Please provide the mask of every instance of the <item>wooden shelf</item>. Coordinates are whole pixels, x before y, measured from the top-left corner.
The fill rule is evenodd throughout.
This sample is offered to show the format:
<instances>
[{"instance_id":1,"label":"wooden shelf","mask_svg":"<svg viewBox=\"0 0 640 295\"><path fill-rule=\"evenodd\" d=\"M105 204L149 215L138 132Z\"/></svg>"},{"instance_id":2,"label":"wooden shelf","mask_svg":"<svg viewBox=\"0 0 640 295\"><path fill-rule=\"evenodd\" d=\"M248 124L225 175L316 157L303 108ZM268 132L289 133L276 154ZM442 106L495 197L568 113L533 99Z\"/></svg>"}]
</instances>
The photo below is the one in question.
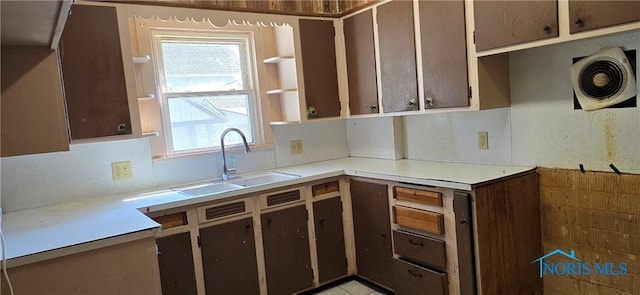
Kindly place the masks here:
<instances>
[{"instance_id":1,"label":"wooden shelf","mask_svg":"<svg viewBox=\"0 0 640 295\"><path fill-rule=\"evenodd\" d=\"M152 132L143 132L142 135L144 137L148 137L159 136L159 132L155 131L150 131Z\"/></svg>"},{"instance_id":2,"label":"wooden shelf","mask_svg":"<svg viewBox=\"0 0 640 295\"><path fill-rule=\"evenodd\" d=\"M147 94L147 95L142 97L138 97L138 101L144 101L155 100L156 98L154 94Z\"/></svg>"},{"instance_id":3,"label":"wooden shelf","mask_svg":"<svg viewBox=\"0 0 640 295\"><path fill-rule=\"evenodd\" d=\"M286 61L292 60L295 58L292 56L275 56L267 58L262 61L266 64L275 64L280 63Z\"/></svg>"},{"instance_id":4,"label":"wooden shelf","mask_svg":"<svg viewBox=\"0 0 640 295\"><path fill-rule=\"evenodd\" d=\"M269 125L286 125L301 124L301 121L274 121L269 123L271 124Z\"/></svg>"},{"instance_id":5,"label":"wooden shelf","mask_svg":"<svg viewBox=\"0 0 640 295\"><path fill-rule=\"evenodd\" d=\"M274 89L266 91L266 94L270 95L275 94L280 94L288 92L294 92L298 90L295 88L287 88L285 89Z\"/></svg>"},{"instance_id":6,"label":"wooden shelf","mask_svg":"<svg viewBox=\"0 0 640 295\"><path fill-rule=\"evenodd\" d=\"M146 63L150 60L150 56L149 55L145 55L143 56L134 56L133 59L134 64L142 64Z\"/></svg>"}]
</instances>

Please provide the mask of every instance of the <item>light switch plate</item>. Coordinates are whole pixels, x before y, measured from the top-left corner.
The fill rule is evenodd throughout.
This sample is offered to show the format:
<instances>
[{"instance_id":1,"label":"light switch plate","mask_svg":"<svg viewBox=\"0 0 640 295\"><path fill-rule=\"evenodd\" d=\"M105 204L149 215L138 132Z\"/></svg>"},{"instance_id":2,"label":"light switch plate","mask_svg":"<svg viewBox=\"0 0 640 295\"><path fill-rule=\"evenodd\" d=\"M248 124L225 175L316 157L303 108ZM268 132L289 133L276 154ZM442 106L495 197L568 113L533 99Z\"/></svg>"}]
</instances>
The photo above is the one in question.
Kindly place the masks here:
<instances>
[{"instance_id":1,"label":"light switch plate","mask_svg":"<svg viewBox=\"0 0 640 295\"><path fill-rule=\"evenodd\" d=\"M112 172L113 180L118 180L130 178L132 177L131 161L124 161L122 162L114 162L111 164L112 168Z\"/></svg>"},{"instance_id":2,"label":"light switch plate","mask_svg":"<svg viewBox=\"0 0 640 295\"><path fill-rule=\"evenodd\" d=\"M478 149L483 150L488 150L489 148L488 136L488 132L478 132Z\"/></svg>"},{"instance_id":3,"label":"light switch plate","mask_svg":"<svg viewBox=\"0 0 640 295\"><path fill-rule=\"evenodd\" d=\"M291 141L290 142L290 152L292 155L297 154L302 154L303 152L303 144L302 140L293 140Z\"/></svg>"}]
</instances>

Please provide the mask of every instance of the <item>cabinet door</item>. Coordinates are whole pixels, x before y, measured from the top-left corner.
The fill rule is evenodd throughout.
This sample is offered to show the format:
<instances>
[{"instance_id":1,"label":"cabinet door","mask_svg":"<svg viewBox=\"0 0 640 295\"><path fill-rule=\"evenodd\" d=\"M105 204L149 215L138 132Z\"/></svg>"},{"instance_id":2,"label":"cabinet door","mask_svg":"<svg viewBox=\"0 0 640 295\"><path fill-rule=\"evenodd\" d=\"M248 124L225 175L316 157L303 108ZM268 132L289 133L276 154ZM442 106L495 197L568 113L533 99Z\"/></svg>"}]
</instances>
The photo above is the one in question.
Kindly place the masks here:
<instances>
[{"instance_id":1,"label":"cabinet door","mask_svg":"<svg viewBox=\"0 0 640 295\"><path fill-rule=\"evenodd\" d=\"M319 274L319 282L321 283L347 275L347 261L345 251L344 234L342 216L342 203L339 197L314 202L313 204L317 254Z\"/></svg>"},{"instance_id":2,"label":"cabinet door","mask_svg":"<svg viewBox=\"0 0 640 295\"><path fill-rule=\"evenodd\" d=\"M344 30L349 97L349 106L351 115L379 113L377 85L376 66L374 48L373 18L371 9L344 19Z\"/></svg>"},{"instance_id":3,"label":"cabinet door","mask_svg":"<svg viewBox=\"0 0 640 295\"><path fill-rule=\"evenodd\" d=\"M131 127L127 93L126 89L116 9L112 7L74 5L67 21L61 40L61 59L71 135L72 139L78 139L127 134L132 134Z\"/></svg>"},{"instance_id":4,"label":"cabinet door","mask_svg":"<svg viewBox=\"0 0 640 295\"><path fill-rule=\"evenodd\" d=\"M350 187L352 202L354 232L356 251L356 262L358 275L377 283L393 289L392 249L389 208L388 199L387 186L383 184L372 183L356 180L350 180Z\"/></svg>"},{"instance_id":5,"label":"cabinet door","mask_svg":"<svg viewBox=\"0 0 640 295\"><path fill-rule=\"evenodd\" d=\"M2 157L69 150L69 143L67 122L65 116L65 108L57 52L51 50L47 47L23 46L7 46L3 45L1 50L0 67L2 107L0 116L1 136L0 140Z\"/></svg>"},{"instance_id":6,"label":"cabinet door","mask_svg":"<svg viewBox=\"0 0 640 295\"><path fill-rule=\"evenodd\" d=\"M394 1L377 7L377 19L379 39L379 45L382 89L381 90L384 113L418 110L418 102L416 60L416 56L414 36L413 5L411 1Z\"/></svg>"},{"instance_id":7,"label":"cabinet door","mask_svg":"<svg viewBox=\"0 0 640 295\"><path fill-rule=\"evenodd\" d=\"M570 33L575 33L595 29L632 22L640 20L640 1L599 1L569 0L569 7Z\"/></svg>"},{"instance_id":8,"label":"cabinet door","mask_svg":"<svg viewBox=\"0 0 640 295\"><path fill-rule=\"evenodd\" d=\"M197 292L195 281L195 275L190 234L188 232L161 238L156 240L158 251L158 258L162 291L163 295L177 294L196 294Z\"/></svg>"},{"instance_id":9,"label":"cabinet door","mask_svg":"<svg viewBox=\"0 0 640 295\"><path fill-rule=\"evenodd\" d=\"M425 108L440 108L469 106L469 97L467 71L466 42L464 4L463 0L445 1L430 1L419 1L420 29L422 52L422 64L425 104Z\"/></svg>"},{"instance_id":10,"label":"cabinet door","mask_svg":"<svg viewBox=\"0 0 640 295\"><path fill-rule=\"evenodd\" d=\"M305 95L305 99L308 110L312 108L315 109L315 113L307 111L308 118L315 118L340 117L340 105L338 89L335 44L335 33L333 21L316 20L306 19L299 19L300 31L300 42L301 46Z\"/></svg>"},{"instance_id":11,"label":"cabinet door","mask_svg":"<svg viewBox=\"0 0 640 295\"><path fill-rule=\"evenodd\" d=\"M474 1L475 38L476 50L479 51L558 36L557 1Z\"/></svg>"},{"instance_id":12,"label":"cabinet door","mask_svg":"<svg viewBox=\"0 0 640 295\"><path fill-rule=\"evenodd\" d=\"M262 229L268 294L291 294L312 287L313 281L313 275L310 260L309 243L307 221L307 212L304 205L261 214Z\"/></svg>"},{"instance_id":13,"label":"cabinet door","mask_svg":"<svg viewBox=\"0 0 640 295\"><path fill-rule=\"evenodd\" d=\"M258 275L255 242L253 226L253 219L249 217L244 219L200 229L202 255L206 294L259 294Z\"/></svg>"}]
</instances>

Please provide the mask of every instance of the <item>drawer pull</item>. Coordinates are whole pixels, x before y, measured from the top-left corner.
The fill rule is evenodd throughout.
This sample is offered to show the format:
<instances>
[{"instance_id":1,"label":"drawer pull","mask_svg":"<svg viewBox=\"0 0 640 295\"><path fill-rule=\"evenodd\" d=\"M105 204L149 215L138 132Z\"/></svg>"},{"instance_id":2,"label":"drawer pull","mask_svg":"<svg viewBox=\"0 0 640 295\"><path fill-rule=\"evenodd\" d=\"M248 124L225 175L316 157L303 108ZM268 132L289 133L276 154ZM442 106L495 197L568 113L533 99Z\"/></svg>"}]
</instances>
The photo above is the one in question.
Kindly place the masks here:
<instances>
[{"instance_id":1,"label":"drawer pull","mask_svg":"<svg viewBox=\"0 0 640 295\"><path fill-rule=\"evenodd\" d=\"M407 272L413 276L421 278L423 277L423 275L417 272L415 272L410 269L406 270L409 271Z\"/></svg>"},{"instance_id":2,"label":"drawer pull","mask_svg":"<svg viewBox=\"0 0 640 295\"><path fill-rule=\"evenodd\" d=\"M421 242L416 242L411 239L410 238L409 243L410 243L414 245L420 246L424 246L425 245Z\"/></svg>"}]
</instances>

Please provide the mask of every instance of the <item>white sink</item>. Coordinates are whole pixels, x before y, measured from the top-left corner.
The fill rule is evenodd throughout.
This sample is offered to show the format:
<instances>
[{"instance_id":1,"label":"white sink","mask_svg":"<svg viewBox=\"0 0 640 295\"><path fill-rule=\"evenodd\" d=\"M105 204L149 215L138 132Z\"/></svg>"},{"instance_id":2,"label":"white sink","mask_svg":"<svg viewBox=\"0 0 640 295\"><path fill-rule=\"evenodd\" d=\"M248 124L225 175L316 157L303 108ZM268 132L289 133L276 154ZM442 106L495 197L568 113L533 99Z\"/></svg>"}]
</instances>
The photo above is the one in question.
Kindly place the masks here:
<instances>
[{"instance_id":1,"label":"white sink","mask_svg":"<svg viewBox=\"0 0 640 295\"><path fill-rule=\"evenodd\" d=\"M239 189L244 187L242 186L231 183L225 182L221 182L219 183L212 183L200 185L184 188L174 189L183 194L194 197L199 196L205 196L212 195L218 193Z\"/></svg>"},{"instance_id":2,"label":"white sink","mask_svg":"<svg viewBox=\"0 0 640 295\"><path fill-rule=\"evenodd\" d=\"M284 173L274 172L266 172L250 175L242 176L238 179L230 181L230 183L242 186L243 187L249 187L254 186L274 183L288 180L297 178L301 177L298 175L288 174Z\"/></svg>"}]
</instances>

